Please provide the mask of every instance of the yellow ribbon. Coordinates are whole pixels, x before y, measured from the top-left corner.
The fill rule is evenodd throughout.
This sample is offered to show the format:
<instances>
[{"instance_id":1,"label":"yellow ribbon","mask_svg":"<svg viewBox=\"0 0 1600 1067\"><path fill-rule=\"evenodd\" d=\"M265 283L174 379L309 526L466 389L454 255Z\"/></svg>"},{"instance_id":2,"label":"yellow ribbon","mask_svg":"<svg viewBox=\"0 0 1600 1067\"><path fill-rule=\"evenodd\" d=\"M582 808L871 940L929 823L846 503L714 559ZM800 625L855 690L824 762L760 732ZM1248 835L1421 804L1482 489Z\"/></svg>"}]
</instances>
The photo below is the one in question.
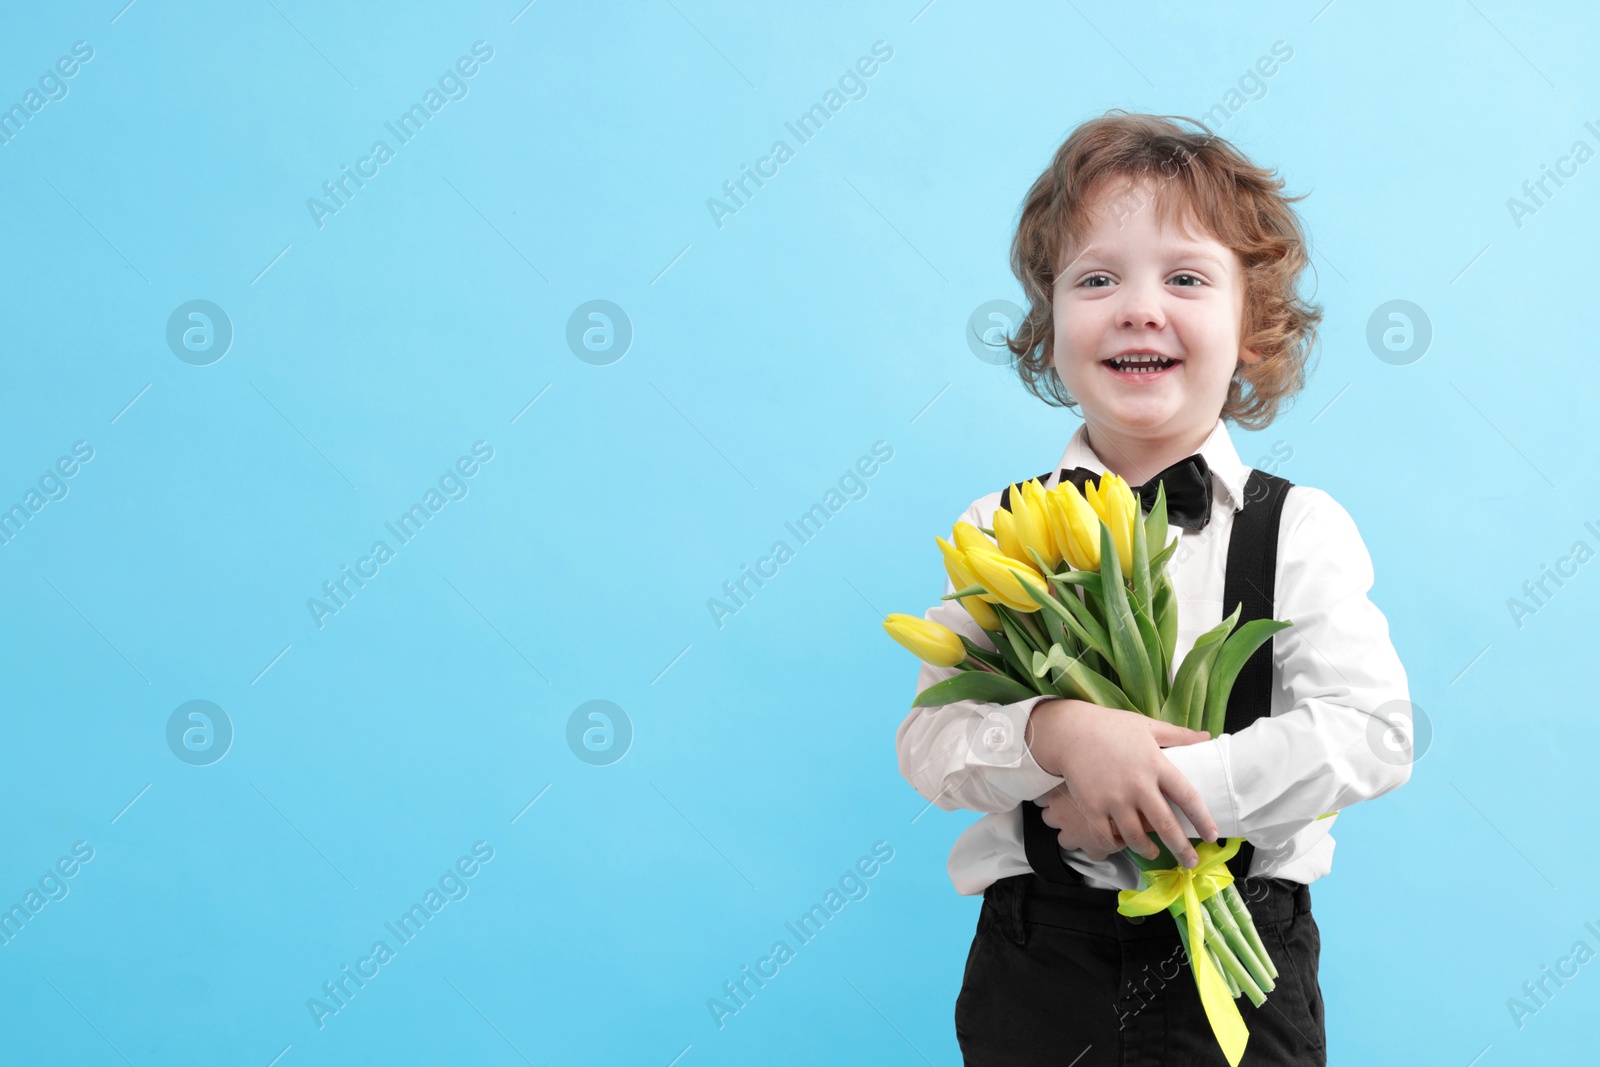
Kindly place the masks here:
<instances>
[{"instance_id":1,"label":"yellow ribbon","mask_svg":"<svg viewBox=\"0 0 1600 1067\"><path fill-rule=\"evenodd\" d=\"M1227 985L1205 950L1205 928L1199 904L1235 880L1226 865L1243 842L1243 838L1229 838L1225 845L1201 841L1195 846L1198 857L1197 866L1143 871L1144 878L1150 883L1144 890L1119 890L1117 912L1127 916L1149 915L1164 910L1187 917L1191 966L1205 1013L1230 1067L1237 1067L1243 1055L1249 1034Z\"/></svg>"}]
</instances>

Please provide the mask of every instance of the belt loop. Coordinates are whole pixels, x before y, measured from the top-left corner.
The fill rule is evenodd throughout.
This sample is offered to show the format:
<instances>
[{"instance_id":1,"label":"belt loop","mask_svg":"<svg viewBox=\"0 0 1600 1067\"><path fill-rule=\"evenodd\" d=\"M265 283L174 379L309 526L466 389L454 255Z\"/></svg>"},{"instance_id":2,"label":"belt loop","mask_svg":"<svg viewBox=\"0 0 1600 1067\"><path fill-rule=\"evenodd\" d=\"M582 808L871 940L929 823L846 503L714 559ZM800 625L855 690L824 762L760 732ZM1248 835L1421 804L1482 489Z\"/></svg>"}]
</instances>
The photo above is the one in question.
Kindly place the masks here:
<instances>
[{"instance_id":1,"label":"belt loop","mask_svg":"<svg viewBox=\"0 0 1600 1067\"><path fill-rule=\"evenodd\" d=\"M1014 881L1006 900L1006 919L1010 926L1009 937L1017 946L1022 947L1026 945L1025 904L1029 889L1029 879L1019 878Z\"/></svg>"}]
</instances>

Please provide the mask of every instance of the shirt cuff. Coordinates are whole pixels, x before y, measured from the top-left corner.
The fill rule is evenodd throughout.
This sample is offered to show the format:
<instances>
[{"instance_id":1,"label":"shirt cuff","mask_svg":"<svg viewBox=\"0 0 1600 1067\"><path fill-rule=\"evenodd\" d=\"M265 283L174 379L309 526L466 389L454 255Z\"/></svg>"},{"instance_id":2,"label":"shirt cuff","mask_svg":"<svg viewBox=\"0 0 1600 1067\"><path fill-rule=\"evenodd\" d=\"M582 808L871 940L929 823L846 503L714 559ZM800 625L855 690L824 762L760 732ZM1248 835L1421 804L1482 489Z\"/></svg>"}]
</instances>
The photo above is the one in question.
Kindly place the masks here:
<instances>
[{"instance_id":1,"label":"shirt cuff","mask_svg":"<svg viewBox=\"0 0 1600 1067\"><path fill-rule=\"evenodd\" d=\"M1047 695L1039 695L1012 703L996 706L976 722L968 742L969 759L974 767L983 768L983 777L992 790L1011 799L1017 804L1042 796L1063 783L1065 779L1050 773L1038 764L1025 742L1027 727L1033 709L1039 702L1053 698Z\"/></svg>"},{"instance_id":2,"label":"shirt cuff","mask_svg":"<svg viewBox=\"0 0 1600 1067\"><path fill-rule=\"evenodd\" d=\"M1221 735L1208 741L1164 748L1162 752L1196 789L1217 826L1219 840L1243 835L1232 790L1229 781L1223 747L1228 735ZM1173 803L1172 809L1185 833L1192 838L1202 837L1182 810Z\"/></svg>"}]
</instances>

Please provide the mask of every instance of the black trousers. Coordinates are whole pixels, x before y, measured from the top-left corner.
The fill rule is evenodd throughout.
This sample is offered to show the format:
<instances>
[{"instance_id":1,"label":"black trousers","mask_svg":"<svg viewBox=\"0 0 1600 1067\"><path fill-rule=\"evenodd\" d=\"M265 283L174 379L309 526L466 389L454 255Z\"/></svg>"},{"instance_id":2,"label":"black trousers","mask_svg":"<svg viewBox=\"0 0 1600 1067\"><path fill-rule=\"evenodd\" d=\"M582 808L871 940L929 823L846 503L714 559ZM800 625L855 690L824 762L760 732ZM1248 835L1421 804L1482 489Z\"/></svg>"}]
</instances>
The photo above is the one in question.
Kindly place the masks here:
<instances>
[{"instance_id":1,"label":"black trousers","mask_svg":"<svg viewBox=\"0 0 1600 1067\"><path fill-rule=\"evenodd\" d=\"M1165 912L1132 920L1116 912L1117 891L1056 883L1031 873L1002 879L987 888L955 1009L956 1031L966 1067L1153 1067L1157 1065L1227 1067L1207 1019L1173 917ZM1308 885L1274 877L1254 877L1236 883L1278 972L1275 987L1259 1010L1242 994L1235 1002L1250 1033L1241 1067L1326 1064L1323 1002L1318 979L1320 935L1311 913Z\"/></svg>"}]
</instances>

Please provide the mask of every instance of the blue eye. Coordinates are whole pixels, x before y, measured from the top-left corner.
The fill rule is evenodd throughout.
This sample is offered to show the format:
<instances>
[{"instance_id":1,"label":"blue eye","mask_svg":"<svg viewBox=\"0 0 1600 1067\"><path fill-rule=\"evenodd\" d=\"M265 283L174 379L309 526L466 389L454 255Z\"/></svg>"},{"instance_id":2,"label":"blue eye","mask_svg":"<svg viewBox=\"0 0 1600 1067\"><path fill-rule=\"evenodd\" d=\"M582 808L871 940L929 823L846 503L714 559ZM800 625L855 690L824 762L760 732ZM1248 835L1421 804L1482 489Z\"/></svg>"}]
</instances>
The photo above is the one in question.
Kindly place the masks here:
<instances>
[{"instance_id":1,"label":"blue eye","mask_svg":"<svg viewBox=\"0 0 1600 1067\"><path fill-rule=\"evenodd\" d=\"M1095 274L1087 277L1080 282L1080 286L1091 287L1101 287L1099 286L1088 286L1091 281L1103 280L1109 283L1110 278L1103 274Z\"/></svg>"},{"instance_id":2,"label":"blue eye","mask_svg":"<svg viewBox=\"0 0 1600 1067\"><path fill-rule=\"evenodd\" d=\"M1177 280L1179 278L1186 278L1193 279L1196 283L1203 284L1203 281L1197 276L1191 273L1186 272L1175 276L1173 280ZM1185 286L1189 288L1193 286Z\"/></svg>"}]
</instances>

